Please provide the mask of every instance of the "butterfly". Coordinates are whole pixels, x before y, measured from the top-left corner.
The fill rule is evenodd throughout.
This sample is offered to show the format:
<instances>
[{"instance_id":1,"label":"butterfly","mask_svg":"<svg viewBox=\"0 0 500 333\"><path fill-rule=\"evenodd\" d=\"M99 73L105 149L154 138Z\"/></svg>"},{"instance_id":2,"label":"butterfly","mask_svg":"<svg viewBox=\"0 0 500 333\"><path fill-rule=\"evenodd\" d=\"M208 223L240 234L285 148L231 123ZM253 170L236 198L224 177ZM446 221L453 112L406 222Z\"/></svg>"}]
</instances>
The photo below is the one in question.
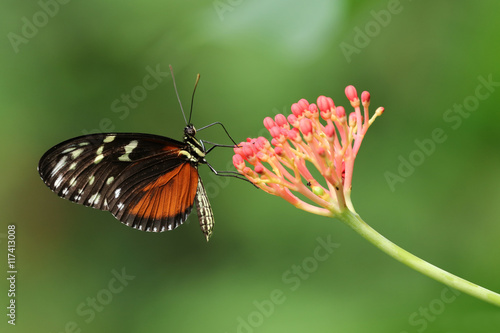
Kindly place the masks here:
<instances>
[{"instance_id":1,"label":"butterfly","mask_svg":"<svg viewBox=\"0 0 500 333\"><path fill-rule=\"evenodd\" d=\"M112 213L114 217L126 225L142 231L159 232L175 229L185 221L196 203L200 228L208 241L212 235L214 224L214 215L202 181L198 173L198 164L207 164L216 174L234 176L231 171L216 172L204 157L216 146L235 147L231 145L220 145L205 141L214 145L206 151L203 142L195 139L196 129L190 122L191 114L184 130L183 142L157 135L136 133L104 133L79 136L60 143L48 150L39 161L38 168L39 174L46 185L59 196L73 202ZM206 128L215 124L220 124L234 143L222 123L216 122L200 129ZM195 86L195 91L199 79L198 75ZM179 99L174 79L174 87Z\"/></svg>"}]
</instances>

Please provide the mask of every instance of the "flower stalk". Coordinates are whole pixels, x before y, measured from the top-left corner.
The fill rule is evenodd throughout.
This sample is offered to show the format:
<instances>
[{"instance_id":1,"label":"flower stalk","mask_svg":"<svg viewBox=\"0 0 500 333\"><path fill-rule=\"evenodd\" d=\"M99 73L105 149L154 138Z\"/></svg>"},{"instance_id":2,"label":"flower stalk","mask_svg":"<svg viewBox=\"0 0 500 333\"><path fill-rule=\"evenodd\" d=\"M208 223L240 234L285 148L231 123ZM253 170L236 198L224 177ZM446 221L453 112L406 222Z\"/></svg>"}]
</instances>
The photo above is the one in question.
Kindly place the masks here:
<instances>
[{"instance_id":1,"label":"flower stalk","mask_svg":"<svg viewBox=\"0 0 500 333\"><path fill-rule=\"evenodd\" d=\"M447 272L423 260L392 243L364 222L356 212L351 200L351 194L354 163L367 130L384 111L383 107L378 107L370 119L369 112L370 94L365 90L359 99L356 89L352 86L347 86L345 93L354 111L347 115L344 107L335 105L330 97L320 96L314 104L302 99L291 106L291 114L286 117L280 113L273 119L267 116L264 120L264 125L272 137L271 142L263 137L248 139L234 148L233 163L238 172L267 193L281 197L299 209L318 215L339 219L377 247L395 259L431 278L463 292L496 305L500 307L500 295ZM318 181L313 174L322 175Z\"/></svg>"},{"instance_id":2,"label":"flower stalk","mask_svg":"<svg viewBox=\"0 0 500 333\"><path fill-rule=\"evenodd\" d=\"M373 229L361 219L359 215L346 210L338 218L375 246L390 256L411 268L448 286L495 305L500 306L500 294L494 292L459 277L431 264L396 245Z\"/></svg>"}]
</instances>

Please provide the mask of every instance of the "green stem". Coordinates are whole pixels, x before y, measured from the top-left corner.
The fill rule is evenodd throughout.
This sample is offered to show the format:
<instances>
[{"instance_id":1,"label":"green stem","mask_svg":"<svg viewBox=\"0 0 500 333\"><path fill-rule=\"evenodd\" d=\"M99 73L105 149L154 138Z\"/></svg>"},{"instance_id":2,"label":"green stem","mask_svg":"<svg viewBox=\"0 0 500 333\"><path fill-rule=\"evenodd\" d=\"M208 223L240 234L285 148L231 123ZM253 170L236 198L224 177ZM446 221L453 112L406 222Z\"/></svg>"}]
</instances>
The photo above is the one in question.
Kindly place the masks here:
<instances>
[{"instance_id":1,"label":"green stem","mask_svg":"<svg viewBox=\"0 0 500 333\"><path fill-rule=\"evenodd\" d=\"M395 259L423 274L428 276L444 284L475 297L500 307L500 294L494 292L463 279L437 267L425 261L401 248L387 239L372 228L361 219L359 215L348 210L344 210L338 218L355 230L358 233L377 247Z\"/></svg>"}]
</instances>

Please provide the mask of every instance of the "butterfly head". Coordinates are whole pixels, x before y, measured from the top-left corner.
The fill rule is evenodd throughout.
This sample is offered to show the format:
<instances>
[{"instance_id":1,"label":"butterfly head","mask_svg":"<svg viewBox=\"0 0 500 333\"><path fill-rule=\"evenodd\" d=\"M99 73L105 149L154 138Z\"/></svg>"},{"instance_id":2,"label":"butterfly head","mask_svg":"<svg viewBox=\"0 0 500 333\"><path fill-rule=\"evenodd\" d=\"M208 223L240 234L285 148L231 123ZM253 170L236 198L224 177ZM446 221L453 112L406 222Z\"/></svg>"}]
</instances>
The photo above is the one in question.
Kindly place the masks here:
<instances>
[{"instance_id":1,"label":"butterfly head","mask_svg":"<svg viewBox=\"0 0 500 333\"><path fill-rule=\"evenodd\" d=\"M187 138L194 138L196 134L196 130L194 126L191 123L184 128L184 137Z\"/></svg>"}]
</instances>

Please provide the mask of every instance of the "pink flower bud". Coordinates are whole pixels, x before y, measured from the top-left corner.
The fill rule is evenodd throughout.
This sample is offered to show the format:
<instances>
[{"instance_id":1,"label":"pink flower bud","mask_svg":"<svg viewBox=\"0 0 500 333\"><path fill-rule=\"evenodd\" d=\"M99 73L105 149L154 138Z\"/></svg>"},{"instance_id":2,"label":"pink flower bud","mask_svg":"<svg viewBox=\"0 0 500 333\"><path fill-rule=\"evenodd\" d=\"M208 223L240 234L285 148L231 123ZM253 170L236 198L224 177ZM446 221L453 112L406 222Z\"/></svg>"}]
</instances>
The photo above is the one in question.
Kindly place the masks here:
<instances>
[{"instance_id":1,"label":"pink flower bud","mask_svg":"<svg viewBox=\"0 0 500 333\"><path fill-rule=\"evenodd\" d=\"M301 116L303 112L303 110L299 105L298 103L294 103L293 105L292 103L291 109L292 113L297 117Z\"/></svg>"},{"instance_id":2,"label":"pink flower bud","mask_svg":"<svg viewBox=\"0 0 500 333\"><path fill-rule=\"evenodd\" d=\"M297 118L294 114L290 114L288 117L288 122L294 127L298 127L299 125L299 123Z\"/></svg>"},{"instance_id":3,"label":"pink flower bud","mask_svg":"<svg viewBox=\"0 0 500 333\"><path fill-rule=\"evenodd\" d=\"M282 114L277 114L275 117L275 121L277 126L282 127L288 126L289 125L287 120L285 116Z\"/></svg>"},{"instance_id":4,"label":"pink flower bud","mask_svg":"<svg viewBox=\"0 0 500 333\"><path fill-rule=\"evenodd\" d=\"M247 160L253 158L255 154L255 153L251 147L252 146L247 145L242 148L242 152L245 157Z\"/></svg>"},{"instance_id":5,"label":"pink flower bud","mask_svg":"<svg viewBox=\"0 0 500 333\"><path fill-rule=\"evenodd\" d=\"M370 93L367 91L363 91L361 97L362 104L363 103L365 103L370 101Z\"/></svg>"},{"instance_id":6,"label":"pink flower bud","mask_svg":"<svg viewBox=\"0 0 500 333\"><path fill-rule=\"evenodd\" d=\"M313 114L318 112L318 108L317 108L316 104L312 103L314 104L310 104L308 108L309 111Z\"/></svg>"},{"instance_id":7,"label":"pink flower bud","mask_svg":"<svg viewBox=\"0 0 500 333\"><path fill-rule=\"evenodd\" d=\"M274 121L271 117L266 117L263 122L264 125L266 129L270 130L272 127L276 126L275 122Z\"/></svg>"},{"instance_id":8,"label":"pink flower bud","mask_svg":"<svg viewBox=\"0 0 500 333\"><path fill-rule=\"evenodd\" d=\"M324 129L324 131L325 135L329 138L333 138L335 135L336 134L334 125L332 124L327 124Z\"/></svg>"},{"instance_id":9,"label":"pink flower bud","mask_svg":"<svg viewBox=\"0 0 500 333\"><path fill-rule=\"evenodd\" d=\"M345 111L344 107L340 106L339 105L336 109L336 114L337 118L341 118L345 117L346 114Z\"/></svg>"},{"instance_id":10,"label":"pink flower bud","mask_svg":"<svg viewBox=\"0 0 500 333\"><path fill-rule=\"evenodd\" d=\"M275 138L279 137L281 133L280 128L277 126L273 126L275 127L272 127L269 131L272 137Z\"/></svg>"},{"instance_id":11,"label":"pink flower bud","mask_svg":"<svg viewBox=\"0 0 500 333\"><path fill-rule=\"evenodd\" d=\"M257 162L254 169L256 173L261 174L265 171L263 170L265 170L263 165L259 162Z\"/></svg>"},{"instance_id":12,"label":"pink flower bud","mask_svg":"<svg viewBox=\"0 0 500 333\"><path fill-rule=\"evenodd\" d=\"M267 150L265 149L269 148L269 142L266 138L262 137L260 137L256 139L255 146L258 150Z\"/></svg>"},{"instance_id":13,"label":"pink flower bud","mask_svg":"<svg viewBox=\"0 0 500 333\"><path fill-rule=\"evenodd\" d=\"M307 118L304 118L300 120L300 122L299 127L302 133L306 136L310 135L312 133L313 125L312 127L312 122L311 120Z\"/></svg>"},{"instance_id":14,"label":"pink flower bud","mask_svg":"<svg viewBox=\"0 0 500 333\"><path fill-rule=\"evenodd\" d=\"M254 144L254 147L257 148L255 149L259 151L264 149L264 147L261 141L257 139Z\"/></svg>"},{"instance_id":15,"label":"pink flower bud","mask_svg":"<svg viewBox=\"0 0 500 333\"><path fill-rule=\"evenodd\" d=\"M322 95L317 98L317 104L320 110L321 111L325 111L329 110L329 106L328 104L327 97L323 95Z\"/></svg>"},{"instance_id":16,"label":"pink flower bud","mask_svg":"<svg viewBox=\"0 0 500 333\"><path fill-rule=\"evenodd\" d=\"M345 88L345 93L349 101L353 102L358 99L357 92L354 86L350 85Z\"/></svg>"},{"instance_id":17,"label":"pink flower bud","mask_svg":"<svg viewBox=\"0 0 500 333\"><path fill-rule=\"evenodd\" d=\"M309 102L305 99L300 99L298 102L298 103L302 110L307 110L309 106Z\"/></svg>"},{"instance_id":18,"label":"pink flower bud","mask_svg":"<svg viewBox=\"0 0 500 333\"><path fill-rule=\"evenodd\" d=\"M300 137L297 132L298 131L293 130L289 130L287 134L288 139L292 141L296 141L298 137Z\"/></svg>"},{"instance_id":19,"label":"pink flower bud","mask_svg":"<svg viewBox=\"0 0 500 333\"><path fill-rule=\"evenodd\" d=\"M245 167L245 163L243 157L241 155L237 154L233 156L233 164L237 170L241 170Z\"/></svg>"},{"instance_id":20,"label":"pink flower bud","mask_svg":"<svg viewBox=\"0 0 500 333\"><path fill-rule=\"evenodd\" d=\"M335 107L333 100L329 97L323 96L319 96L317 100L317 104L320 110L325 112Z\"/></svg>"},{"instance_id":21,"label":"pink flower bud","mask_svg":"<svg viewBox=\"0 0 500 333\"><path fill-rule=\"evenodd\" d=\"M276 155L281 156L283 153L283 148L279 147L275 147L277 148L274 148L274 151Z\"/></svg>"}]
</instances>

